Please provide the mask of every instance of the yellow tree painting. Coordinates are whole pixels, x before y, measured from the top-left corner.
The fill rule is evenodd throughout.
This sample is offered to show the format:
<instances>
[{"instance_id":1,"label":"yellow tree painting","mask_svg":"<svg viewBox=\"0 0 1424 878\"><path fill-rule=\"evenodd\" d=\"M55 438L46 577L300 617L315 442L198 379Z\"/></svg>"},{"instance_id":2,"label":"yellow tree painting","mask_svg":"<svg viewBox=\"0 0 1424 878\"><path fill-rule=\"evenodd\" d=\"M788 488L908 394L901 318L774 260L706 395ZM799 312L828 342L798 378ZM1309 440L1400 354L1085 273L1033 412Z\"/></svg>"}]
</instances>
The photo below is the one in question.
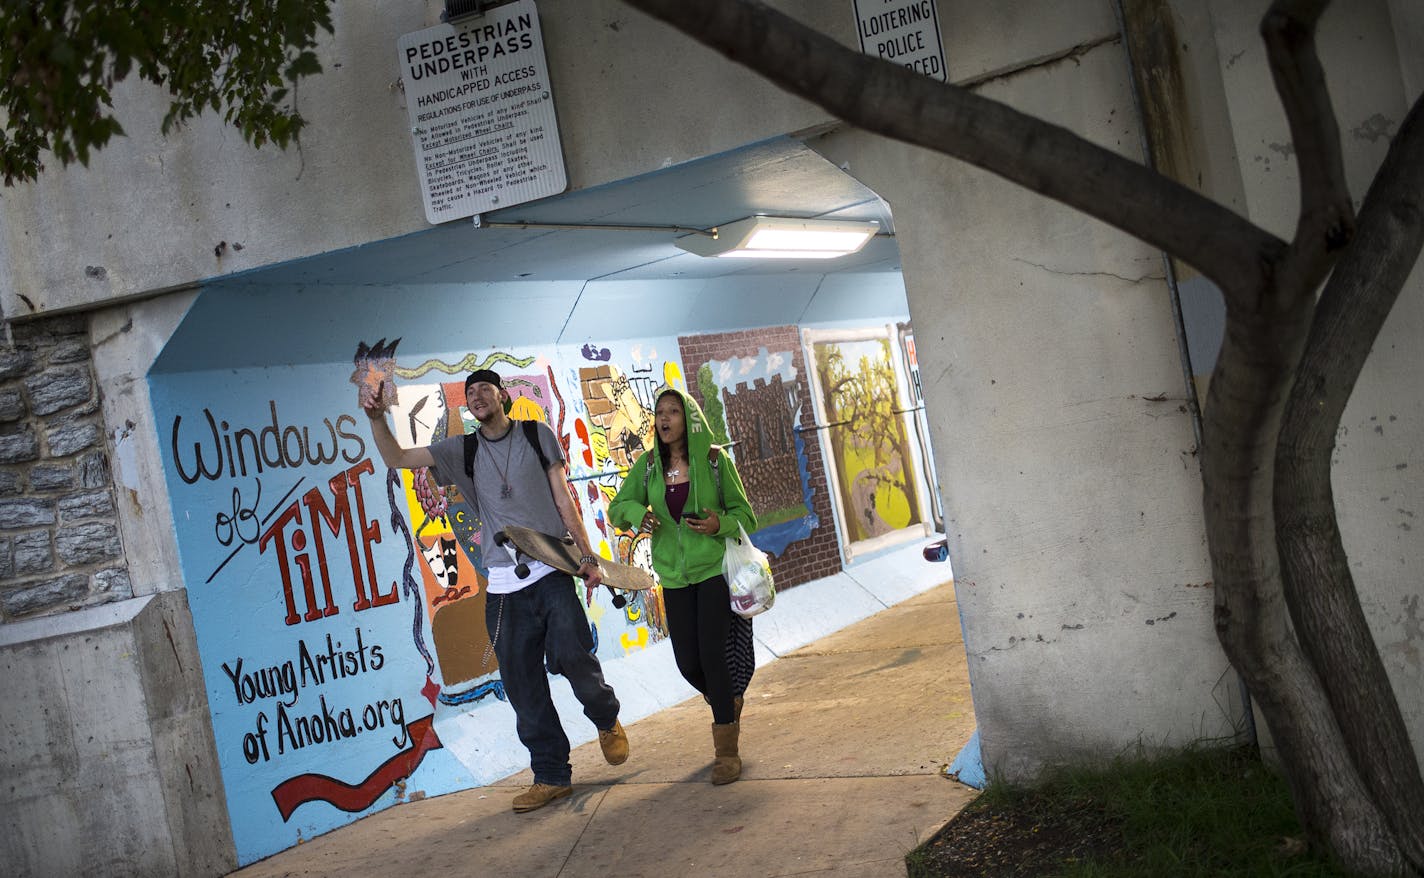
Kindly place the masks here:
<instances>
[{"instance_id":1,"label":"yellow tree painting","mask_svg":"<svg viewBox=\"0 0 1424 878\"><path fill-rule=\"evenodd\" d=\"M915 525L921 521L915 481L910 475L912 460L899 403L900 396L888 337L863 339L818 341L813 348L828 443L832 454L844 524L849 542L861 542Z\"/></svg>"}]
</instances>

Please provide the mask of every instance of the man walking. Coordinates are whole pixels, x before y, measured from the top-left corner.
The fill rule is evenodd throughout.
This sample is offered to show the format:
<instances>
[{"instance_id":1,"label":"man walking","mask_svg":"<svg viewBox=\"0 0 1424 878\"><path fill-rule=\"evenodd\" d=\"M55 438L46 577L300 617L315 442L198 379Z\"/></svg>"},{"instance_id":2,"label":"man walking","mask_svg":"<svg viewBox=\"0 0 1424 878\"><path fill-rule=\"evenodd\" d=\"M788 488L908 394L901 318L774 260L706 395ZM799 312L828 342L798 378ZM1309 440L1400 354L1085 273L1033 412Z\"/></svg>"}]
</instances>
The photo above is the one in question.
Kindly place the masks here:
<instances>
[{"instance_id":1,"label":"man walking","mask_svg":"<svg viewBox=\"0 0 1424 878\"><path fill-rule=\"evenodd\" d=\"M475 437L453 436L419 448L403 449L390 430L380 389L362 385L358 400L370 419L372 433L383 462L390 468L436 467L445 483L454 483L474 509L481 523L481 543L488 572L486 622L508 699L515 711L518 736L529 753L535 783L512 801L515 812L530 812L571 793L570 745L554 705L545 668L546 655L552 672L565 675L589 720L597 727L603 755L610 764L621 764L628 756L628 740L618 719L619 703L612 688L604 680L589 627L571 577L531 558L527 578L516 577L514 559L505 547L496 545L493 535L511 524L550 534L570 533L582 555L578 573L590 595L603 578L566 482L566 463L556 435L544 422L534 422L534 434L519 428L507 415L509 396L498 373L483 368L472 373L465 382L466 406L479 424Z\"/></svg>"}]
</instances>

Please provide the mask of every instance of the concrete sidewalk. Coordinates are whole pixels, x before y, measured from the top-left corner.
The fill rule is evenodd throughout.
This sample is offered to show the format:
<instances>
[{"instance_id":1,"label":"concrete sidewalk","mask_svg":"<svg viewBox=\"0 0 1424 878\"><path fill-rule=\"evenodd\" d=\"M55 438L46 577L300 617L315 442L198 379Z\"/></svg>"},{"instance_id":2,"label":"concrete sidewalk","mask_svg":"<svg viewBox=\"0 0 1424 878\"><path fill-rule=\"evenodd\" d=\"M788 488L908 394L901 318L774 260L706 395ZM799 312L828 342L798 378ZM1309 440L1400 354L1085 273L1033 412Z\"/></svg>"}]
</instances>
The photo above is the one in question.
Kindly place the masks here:
<instances>
[{"instance_id":1,"label":"concrete sidewalk","mask_svg":"<svg viewBox=\"0 0 1424 878\"><path fill-rule=\"evenodd\" d=\"M510 799L533 781L528 770L485 787L393 807L233 873L241 878L276 876L471 875L525 878L632 878L636 876L855 876L905 876L903 857L970 801L976 793L939 773L970 739L975 726L953 588L946 583L758 668L747 694L741 729L742 780L719 788L709 785L712 751L710 711L698 697L629 725L630 758L623 766L606 766L595 742L574 750L574 795L530 814L513 814Z\"/></svg>"}]
</instances>

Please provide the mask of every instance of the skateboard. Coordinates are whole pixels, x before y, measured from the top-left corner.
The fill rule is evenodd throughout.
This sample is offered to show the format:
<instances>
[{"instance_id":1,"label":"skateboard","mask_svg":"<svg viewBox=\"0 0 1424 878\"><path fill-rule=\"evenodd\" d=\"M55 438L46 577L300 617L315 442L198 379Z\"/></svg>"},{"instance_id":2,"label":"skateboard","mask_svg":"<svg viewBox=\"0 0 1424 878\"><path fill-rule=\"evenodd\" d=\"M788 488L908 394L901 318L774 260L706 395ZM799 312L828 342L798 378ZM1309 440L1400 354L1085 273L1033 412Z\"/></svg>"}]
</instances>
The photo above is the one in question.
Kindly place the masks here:
<instances>
[{"instance_id":1,"label":"skateboard","mask_svg":"<svg viewBox=\"0 0 1424 878\"><path fill-rule=\"evenodd\" d=\"M495 534L495 542L502 547L512 547L516 563L515 573L521 580L529 576L529 567L524 559L533 558L571 575L577 575L580 556L571 537L557 537L528 528L510 525ZM613 606L619 610L626 605L627 599L614 591L646 591L655 585L652 575L641 568L600 558L600 567L604 584L613 596Z\"/></svg>"}]
</instances>

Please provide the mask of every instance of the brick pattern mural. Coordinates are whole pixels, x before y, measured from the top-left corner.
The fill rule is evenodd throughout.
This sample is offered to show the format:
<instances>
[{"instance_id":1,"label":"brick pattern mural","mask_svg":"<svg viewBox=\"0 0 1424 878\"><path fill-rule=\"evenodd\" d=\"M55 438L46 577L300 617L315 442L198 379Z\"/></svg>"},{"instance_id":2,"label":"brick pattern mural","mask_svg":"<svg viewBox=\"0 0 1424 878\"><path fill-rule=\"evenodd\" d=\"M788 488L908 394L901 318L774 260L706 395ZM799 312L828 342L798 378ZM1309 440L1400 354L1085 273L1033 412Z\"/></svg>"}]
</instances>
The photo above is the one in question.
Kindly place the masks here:
<instances>
[{"instance_id":1,"label":"brick pattern mural","mask_svg":"<svg viewBox=\"0 0 1424 878\"><path fill-rule=\"evenodd\" d=\"M0 621L50 614L132 597L132 587L123 558L97 388L93 377L88 334L83 317L73 316L11 324L11 343L0 342Z\"/></svg>"},{"instance_id":2,"label":"brick pattern mural","mask_svg":"<svg viewBox=\"0 0 1424 878\"><path fill-rule=\"evenodd\" d=\"M746 387L751 399L761 399L767 405L738 403L740 392L732 392L732 404L726 415L741 475L747 482L749 498L756 510L779 507L786 498L759 496L756 484L786 482L774 469L786 460L769 438L763 448L763 437L786 434L772 420L778 411L793 412L792 399L801 401L799 425L806 453L811 492L811 510L821 522L807 538L791 543L784 552L770 559L778 590L841 572L842 566L819 434L815 427L799 332L795 326L781 326L681 337L678 342L689 391L706 410L708 403L697 383L700 369L710 361L757 356L764 350L789 355L796 374L794 385L776 389L776 381ZM728 390L741 391L738 384Z\"/></svg>"},{"instance_id":3,"label":"brick pattern mural","mask_svg":"<svg viewBox=\"0 0 1424 878\"><path fill-rule=\"evenodd\" d=\"M634 391L628 379L616 366L605 365L579 368L580 391L588 411L590 420L605 431L608 457L612 459L620 470L626 470L646 448L646 442L652 431L652 414Z\"/></svg>"}]
</instances>

